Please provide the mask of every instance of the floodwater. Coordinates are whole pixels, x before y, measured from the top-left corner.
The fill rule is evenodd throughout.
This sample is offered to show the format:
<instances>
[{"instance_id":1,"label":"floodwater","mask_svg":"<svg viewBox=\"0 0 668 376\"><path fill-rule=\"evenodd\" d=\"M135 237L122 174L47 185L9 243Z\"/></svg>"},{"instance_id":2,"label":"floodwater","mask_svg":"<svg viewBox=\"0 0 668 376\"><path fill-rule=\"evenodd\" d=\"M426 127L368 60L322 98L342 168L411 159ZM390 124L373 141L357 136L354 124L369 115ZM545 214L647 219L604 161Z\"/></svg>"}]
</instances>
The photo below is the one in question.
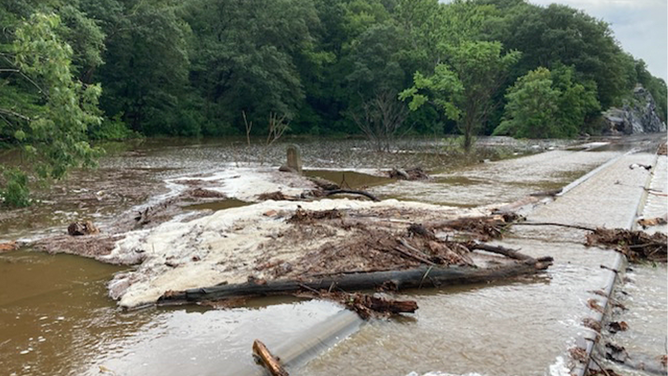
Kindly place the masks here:
<instances>
[{"instance_id":1,"label":"floodwater","mask_svg":"<svg viewBox=\"0 0 668 376\"><path fill-rule=\"evenodd\" d=\"M361 328L360 332L317 359L310 362L300 374L309 375L405 375L413 371L421 374L436 371L452 374L477 373L483 375L542 375L548 373L550 366L557 367L560 358L565 358L565 350L574 343L574 338L584 331L580 320L588 314L588 308L582 302L587 300L590 290L600 289L604 282L604 271L597 265L606 263L609 258L604 251L585 252L582 246L575 245L565 247L541 246L525 241L516 241L509 244L533 256L555 255L558 259L546 274L491 284L447 288L399 296L403 298L416 299L420 308L410 319L373 322ZM589 266L595 262L596 268Z\"/></svg>"},{"instance_id":2,"label":"floodwater","mask_svg":"<svg viewBox=\"0 0 668 376\"><path fill-rule=\"evenodd\" d=\"M105 282L121 269L91 260L65 255L49 255L22 250L0 255L0 363L6 375L220 375L240 364L252 367L251 344L258 337L271 348L332 318L341 308L328 302L263 301L244 309L216 310L197 307L120 311L106 295ZM559 375L567 365L567 351L584 330L580 322L588 313L585 303L591 291L603 288L606 270L599 268L611 260L608 252L570 244L566 246L549 243L550 233L540 240L510 239L512 245L533 256L553 255L556 263L546 274L499 283L405 293L402 297L418 300L418 313L397 319L374 321L312 361L291 371L305 375L401 375L439 371L454 374L477 373L487 375ZM301 145L305 168L339 183L343 180L353 188L366 187L373 193L382 196L461 206L473 206L515 201L532 192L559 188L606 161L622 154L625 149L604 151L559 150L495 162L475 162L464 167L437 142L403 144L398 153L376 154L362 141L350 140L335 141L291 140ZM277 166L282 164L285 144L269 148L226 141L152 140L121 148L105 157L95 173L75 172L71 179L41 193L42 201L31 208L0 214L0 240L62 232L69 220L88 216L102 225L135 206L171 195L163 181L177 177L258 164ZM434 174L429 182L398 182L355 172L330 172L334 169L369 171L394 167L409 168L419 166ZM657 325L656 311L639 310L637 319ZM223 201L204 208L218 211L244 203ZM643 308L651 297L636 297L635 304ZM86 200L72 199L71 193L84 193ZM665 292L665 283L657 282L656 293Z\"/></svg>"}]
</instances>

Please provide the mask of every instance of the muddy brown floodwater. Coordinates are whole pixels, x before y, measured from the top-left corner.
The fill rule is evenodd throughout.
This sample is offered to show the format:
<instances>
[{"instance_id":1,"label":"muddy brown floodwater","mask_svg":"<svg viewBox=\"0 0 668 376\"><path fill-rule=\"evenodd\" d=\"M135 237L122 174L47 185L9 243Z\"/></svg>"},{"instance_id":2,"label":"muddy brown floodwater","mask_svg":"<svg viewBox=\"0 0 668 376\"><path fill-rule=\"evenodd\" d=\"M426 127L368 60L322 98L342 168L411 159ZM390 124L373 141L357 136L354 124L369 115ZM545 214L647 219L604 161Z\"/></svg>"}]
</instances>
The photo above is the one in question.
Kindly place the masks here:
<instances>
[{"instance_id":1,"label":"muddy brown floodwater","mask_svg":"<svg viewBox=\"0 0 668 376\"><path fill-rule=\"evenodd\" d=\"M0 374L17 375L223 375L240 364L252 367L251 344L257 337L271 347L327 321L342 309L337 305L322 301L260 300L245 308L225 310L197 308L153 308L123 313L107 295L106 283L114 273L125 269L74 256L44 254L24 249L0 255ZM567 350L584 330L579 320L586 314L586 291L599 289L604 282L603 266L611 262L608 252L574 244L555 248L548 235L542 245L516 238L513 245L532 256L559 253L560 261L544 275L485 285L407 292L399 296L417 300L420 308L415 315L368 323L346 340L292 372L305 375L401 375L441 371L453 374L559 375L566 366ZM509 140L482 139L481 143L496 144L507 157L537 149L546 153L469 165L455 159L439 141L405 142L392 154L375 154L363 141L288 140L301 144L305 168L339 183L344 179L352 188L365 187L378 196L458 206L473 206L515 201L533 192L563 187L576 178L628 150L624 145L594 152L599 146L564 151L564 144L518 145ZM103 227L131 208L175 195L174 186L164 183L170 179L258 165L278 166L283 162L285 146L247 148L243 143L218 140L152 140L122 147L106 156L96 172L75 172L71 179L40 193L41 202L28 209L0 213L0 240L31 238L63 232L68 221L89 217ZM421 166L435 177L428 182L397 182L378 177L378 168ZM632 306L640 307L634 320L652 329L663 319L651 294L636 296ZM632 277L640 283L649 277L653 294L666 293L664 270ZM240 201L223 200L191 209L223 210L246 204Z\"/></svg>"}]
</instances>

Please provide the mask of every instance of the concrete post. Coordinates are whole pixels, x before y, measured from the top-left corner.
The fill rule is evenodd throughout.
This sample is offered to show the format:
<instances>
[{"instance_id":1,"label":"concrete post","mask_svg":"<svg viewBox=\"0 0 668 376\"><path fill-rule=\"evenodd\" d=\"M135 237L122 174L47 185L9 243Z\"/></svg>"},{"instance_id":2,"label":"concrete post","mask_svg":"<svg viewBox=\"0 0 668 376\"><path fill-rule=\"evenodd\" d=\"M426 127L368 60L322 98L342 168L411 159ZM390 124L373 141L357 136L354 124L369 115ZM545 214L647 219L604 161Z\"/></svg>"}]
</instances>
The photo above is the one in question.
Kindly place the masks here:
<instances>
[{"instance_id":1,"label":"concrete post","mask_svg":"<svg viewBox=\"0 0 668 376\"><path fill-rule=\"evenodd\" d=\"M292 144L287 147L287 167L301 174L302 174L302 165L303 167L301 156L301 149L296 145Z\"/></svg>"}]
</instances>

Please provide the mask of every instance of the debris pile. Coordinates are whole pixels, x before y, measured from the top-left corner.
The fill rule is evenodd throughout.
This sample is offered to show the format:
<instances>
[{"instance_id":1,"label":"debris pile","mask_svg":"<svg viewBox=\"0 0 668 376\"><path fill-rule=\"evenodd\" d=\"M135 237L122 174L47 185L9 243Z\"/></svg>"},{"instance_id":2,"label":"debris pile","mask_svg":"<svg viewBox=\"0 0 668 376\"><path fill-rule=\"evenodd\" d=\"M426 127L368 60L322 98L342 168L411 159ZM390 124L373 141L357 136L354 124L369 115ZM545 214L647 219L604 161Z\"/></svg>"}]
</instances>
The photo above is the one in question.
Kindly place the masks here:
<instances>
[{"instance_id":1,"label":"debris pile","mask_svg":"<svg viewBox=\"0 0 668 376\"><path fill-rule=\"evenodd\" d=\"M86 221L84 222L75 222L70 224L67 229L69 236L76 236L91 235L100 233L100 230L90 221Z\"/></svg>"},{"instance_id":2,"label":"debris pile","mask_svg":"<svg viewBox=\"0 0 668 376\"><path fill-rule=\"evenodd\" d=\"M294 226L280 234L277 238L283 241L294 241L304 236L311 237L315 236L333 239L291 261L259 259L255 270L273 278L284 277L293 277L364 271L402 270L422 265L441 266L457 265L476 267L470 256L472 244L441 239L436 236L433 230L422 225L414 223L407 224L373 220L367 217L363 220L352 217L337 209L315 211L305 210L300 206L286 222ZM466 226L469 235L475 238L488 238L493 225L484 226ZM470 222L476 224L495 222L490 218L477 217ZM466 218L458 220L468 223Z\"/></svg>"},{"instance_id":3,"label":"debris pile","mask_svg":"<svg viewBox=\"0 0 668 376\"><path fill-rule=\"evenodd\" d=\"M388 176L394 179L414 181L415 180L426 180L431 179L421 167L415 167L417 168L407 169L408 170L394 168L388 172Z\"/></svg>"},{"instance_id":4,"label":"debris pile","mask_svg":"<svg viewBox=\"0 0 668 376\"><path fill-rule=\"evenodd\" d=\"M215 198L224 199L228 197L223 193L207 189L197 187L199 188L190 189L187 193L187 195L191 197L196 199L199 198Z\"/></svg>"},{"instance_id":5,"label":"debris pile","mask_svg":"<svg viewBox=\"0 0 668 376\"><path fill-rule=\"evenodd\" d=\"M394 314L405 313L414 313L418 308L417 302L412 300L406 301L393 300L366 294L338 292L317 291L311 294L305 293L300 295L313 298L325 299L337 302L345 306L349 309L357 313L361 318L365 319L383 317L387 317Z\"/></svg>"},{"instance_id":6,"label":"debris pile","mask_svg":"<svg viewBox=\"0 0 668 376\"><path fill-rule=\"evenodd\" d=\"M600 245L613 247L618 251L622 253L632 262L639 262L643 260L658 262L667 262L667 247L668 239L666 235L662 233L648 234L642 231L634 231L622 229L610 229L598 228L586 236L586 246L595 246Z\"/></svg>"}]
</instances>

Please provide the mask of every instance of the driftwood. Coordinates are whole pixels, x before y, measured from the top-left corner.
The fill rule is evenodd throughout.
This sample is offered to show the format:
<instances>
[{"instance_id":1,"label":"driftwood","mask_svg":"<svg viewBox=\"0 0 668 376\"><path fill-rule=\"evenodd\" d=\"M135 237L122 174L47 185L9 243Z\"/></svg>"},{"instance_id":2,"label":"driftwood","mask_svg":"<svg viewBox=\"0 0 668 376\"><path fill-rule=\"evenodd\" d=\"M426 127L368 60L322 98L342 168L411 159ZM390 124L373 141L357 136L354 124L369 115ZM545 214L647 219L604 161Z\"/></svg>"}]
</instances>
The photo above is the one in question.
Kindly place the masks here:
<instances>
[{"instance_id":1,"label":"driftwood","mask_svg":"<svg viewBox=\"0 0 668 376\"><path fill-rule=\"evenodd\" d=\"M0 253L12 251L17 250L19 247L16 241L9 241L11 242L6 242L0 243Z\"/></svg>"},{"instance_id":2,"label":"driftwood","mask_svg":"<svg viewBox=\"0 0 668 376\"><path fill-rule=\"evenodd\" d=\"M375 196L365 191L356 190L336 189L337 190L332 190L324 192L326 196L329 196L339 194L348 194L361 195L366 197L370 199L375 202L379 202L380 200Z\"/></svg>"},{"instance_id":3,"label":"driftwood","mask_svg":"<svg viewBox=\"0 0 668 376\"><path fill-rule=\"evenodd\" d=\"M511 224L514 226L552 226L570 228L588 231L596 231L596 229L594 228L583 226L566 224L550 222L515 222Z\"/></svg>"},{"instance_id":4,"label":"driftwood","mask_svg":"<svg viewBox=\"0 0 668 376\"><path fill-rule=\"evenodd\" d=\"M436 267L423 267L405 270L332 275L315 278L304 277L299 280L282 280L268 281L263 284L257 284L252 282L202 288L191 289L183 291L169 291L157 300L159 305L185 304L208 300L218 300L243 297L292 294L304 291L323 290L336 290L353 291L382 288L389 284L398 290L402 289L480 283L521 275L532 274L545 269L550 265L549 260L541 261L532 259L500 266L487 268L457 267L440 268Z\"/></svg>"},{"instance_id":5,"label":"driftwood","mask_svg":"<svg viewBox=\"0 0 668 376\"><path fill-rule=\"evenodd\" d=\"M404 313L414 313L418 308L417 301L403 301L383 298L365 294L355 293L320 291L314 290L309 293L301 293L296 296L302 297L326 299L338 302L351 310L356 312L360 317L366 320L372 317L386 317L393 314Z\"/></svg>"},{"instance_id":6,"label":"driftwood","mask_svg":"<svg viewBox=\"0 0 668 376\"><path fill-rule=\"evenodd\" d=\"M336 190L341 189L340 185L325 179L317 177L308 177L308 179L321 189L325 191L332 191Z\"/></svg>"},{"instance_id":7,"label":"driftwood","mask_svg":"<svg viewBox=\"0 0 668 376\"><path fill-rule=\"evenodd\" d=\"M495 239L502 238L504 232L508 226L511 219L510 215L493 215L495 216L464 217L452 220L441 222L433 222L425 224L425 227L432 229L439 229L448 228L456 231L467 232L484 241L491 239Z\"/></svg>"},{"instance_id":8,"label":"driftwood","mask_svg":"<svg viewBox=\"0 0 668 376\"><path fill-rule=\"evenodd\" d=\"M668 240L665 234L657 232L651 235L642 231L634 231L623 229L609 229L599 228L592 233L587 235L586 242L586 246L606 246L613 247L620 252L627 256L631 262L637 262L644 260L662 262L667 262L668 257L667 246Z\"/></svg>"},{"instance_id":9,"label":"driftwood","mask_svg":"<svg viewBox=\"0 0 668 376\"><path fill-rule=\"evenodd\" d=\"M256 339L253 344L252 348L253 352L272 376L289 376L288 372L284 369L280 363L278 358L271 354L265 345L261 341Z\"/></svg>"},{"instance_id":10,"label":"driftwood","mask_svg":"<svg viewBox=\"0 0 668 376\"><path fill-rule=\"evenodd\" d=\"M388 172L388 177L401 180L426 180L430 177L419 167L410 169L406 170L394 168Z\"/></svg>"},{"instance_id":11,"label":"driftwood","mask_svg":"<svg viewBox=\"0 0 668 376\"><path fill-rule=\"evenodd\" d=\"M401 247L395 247L394 250L395 250L403 255L421 262L432 266L436 265L435 263L419 255L424 253L416 249L409 244L403 239L397 239L406 249L402 249Z\"/></svg>"},{"instance_id":12,"label":"driftwood","mask_svg":"<svg viewBox=\"0 0 668 376\"><path fill-rule=\"evenodd\" d=\"M69 236L78 236L98 234L101 231L90 221L83 222L75 222L70 224L67 229Z\"/></svg>"},{"instance_id":13,"label":"driftwood","mask_svg":"<svg viewBox=\"0 0 668 376\"><path fill-rule=\"evenodd\" d=\"M535 260L531 257L523 254L515 250L506 248L501 246L493 246L485 244L473 244L469 246L469 249L474 250L481 250L497 254L500 254L515 260L528 261Z\"/></svg>"}]
</instances>

